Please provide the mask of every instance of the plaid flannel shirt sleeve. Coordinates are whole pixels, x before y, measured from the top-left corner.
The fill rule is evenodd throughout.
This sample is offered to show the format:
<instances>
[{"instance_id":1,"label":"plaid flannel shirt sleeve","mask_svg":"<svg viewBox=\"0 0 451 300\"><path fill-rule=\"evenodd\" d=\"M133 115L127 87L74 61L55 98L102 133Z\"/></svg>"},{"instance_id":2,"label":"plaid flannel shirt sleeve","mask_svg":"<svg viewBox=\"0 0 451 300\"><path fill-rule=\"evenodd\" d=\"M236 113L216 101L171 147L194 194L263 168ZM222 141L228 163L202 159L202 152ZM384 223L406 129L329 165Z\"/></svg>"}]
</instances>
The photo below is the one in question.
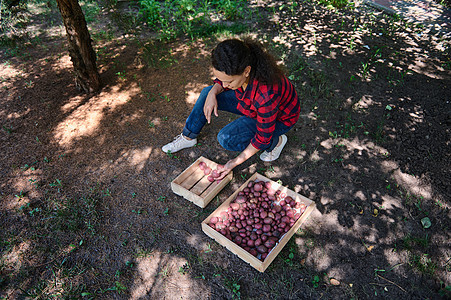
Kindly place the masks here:
<instances>
[{"instance_id":1,"label":"plaid flannel shirt sleeve","mask_svg":"<svg viewBox=\"0 0 451 300\"><path fill-rule=\"evenodd\" d=\"M251 144L257 149L261 149L269 145L272 138L274 132L279 108L277 100L278 96L269 91L265 90L260 90L256 95L255 101L255 106L257 110L257 131L255 135L251 141Z\"/></svg>"}]
</instances>

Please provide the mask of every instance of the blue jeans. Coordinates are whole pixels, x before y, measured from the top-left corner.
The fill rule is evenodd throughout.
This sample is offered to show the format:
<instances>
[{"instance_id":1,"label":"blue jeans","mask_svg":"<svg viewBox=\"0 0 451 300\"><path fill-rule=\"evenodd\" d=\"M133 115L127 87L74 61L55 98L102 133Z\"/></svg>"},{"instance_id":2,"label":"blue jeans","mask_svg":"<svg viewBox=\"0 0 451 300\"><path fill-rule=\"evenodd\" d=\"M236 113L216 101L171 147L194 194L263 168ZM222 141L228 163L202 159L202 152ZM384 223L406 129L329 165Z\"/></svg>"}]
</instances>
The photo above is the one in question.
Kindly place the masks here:
<instances>
[{"instance_id":1,"label":"blue jeans","mask_svg":"<svg viewBox=\"0 0 451 300\"><path fill-rule=\"evenodd\" d=\"M237 108L238 100L235 95L235 91L231 90L227 90L217 95L218 110L230 112L242 116L227 125L218 133L218 140L222 147L228 150L235 151L242 151L250 144L251 140L255 135L257 131L257 121L251 118L244 116ZM212 85L203 89L194 107L186 121L182 134L187 137L194 139L198 136L207 121L204 114L203 109L207 96L212 87ZM276 122L276 127L271 142L265 147L259 150L272 151L276 146L279 140L279 136L289 131L292 127L287 126L280 122Z\"/></svg>"}]
</instances>

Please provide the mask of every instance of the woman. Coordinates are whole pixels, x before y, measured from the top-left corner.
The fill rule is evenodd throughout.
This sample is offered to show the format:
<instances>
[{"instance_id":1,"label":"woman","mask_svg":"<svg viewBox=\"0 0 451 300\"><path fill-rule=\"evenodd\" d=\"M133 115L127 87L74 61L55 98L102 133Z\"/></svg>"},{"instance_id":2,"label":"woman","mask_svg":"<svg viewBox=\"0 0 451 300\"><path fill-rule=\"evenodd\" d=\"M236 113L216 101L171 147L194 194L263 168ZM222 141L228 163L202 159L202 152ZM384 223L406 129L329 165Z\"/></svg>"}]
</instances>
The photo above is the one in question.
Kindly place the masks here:
<instances>
[{"instance_id":1,"label":"woman","mask_svg":"<svg viewBox=\"0 0 451 300\"><path fill-rule=\"evenodd\" d=\"M233 159L228 161L220 171L220 179L224 178L233 168L247 160L259 151L263 150L259 158L265 161L273 161L278 158L287 141L286 133L292 128L299 118L300 108L299 100L294 87L277 65L275 59L265 51L261 45L251 40L230 39L219 43L212 52L212 58L213 72L215 76L214 85L203 89L192 111L187 119L182 134L176 137L173 142L163 146L162 151L173 153L185 148L194 146L197 142L197 137L204 125L211 122L212 113L218 117L218 110L225 110L242 116L224 127L218 134L218 141L226 150L241 151L239 155Z\"/></svg>"}]
</instances>

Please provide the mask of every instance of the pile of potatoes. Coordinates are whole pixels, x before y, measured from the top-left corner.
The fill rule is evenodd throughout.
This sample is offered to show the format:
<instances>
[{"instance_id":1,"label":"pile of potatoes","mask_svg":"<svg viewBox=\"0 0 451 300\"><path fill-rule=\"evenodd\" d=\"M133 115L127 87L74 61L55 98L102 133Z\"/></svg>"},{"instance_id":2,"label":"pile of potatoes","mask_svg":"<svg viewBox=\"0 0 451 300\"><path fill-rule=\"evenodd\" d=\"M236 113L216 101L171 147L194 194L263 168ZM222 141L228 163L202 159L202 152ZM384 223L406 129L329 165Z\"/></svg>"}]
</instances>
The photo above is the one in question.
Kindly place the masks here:
<instances>
[{"instance_id":1,"label":"pile of potatoes","mask_svg":"<svg viewBox=\"0 0 451 300\"><path fill-rule=\"evenodd\" d=\"M306 209L305 203L297 201L278 190L272 189L271 182L257 181L250 181L247 186L237 194L236 198L232 201L227 209L221 212L219 216L212 217L209 221L208 225L262 261L264 261L267 256L270 252L277 244L279 240L295 223Z\"/></svg>"}]
</instances>

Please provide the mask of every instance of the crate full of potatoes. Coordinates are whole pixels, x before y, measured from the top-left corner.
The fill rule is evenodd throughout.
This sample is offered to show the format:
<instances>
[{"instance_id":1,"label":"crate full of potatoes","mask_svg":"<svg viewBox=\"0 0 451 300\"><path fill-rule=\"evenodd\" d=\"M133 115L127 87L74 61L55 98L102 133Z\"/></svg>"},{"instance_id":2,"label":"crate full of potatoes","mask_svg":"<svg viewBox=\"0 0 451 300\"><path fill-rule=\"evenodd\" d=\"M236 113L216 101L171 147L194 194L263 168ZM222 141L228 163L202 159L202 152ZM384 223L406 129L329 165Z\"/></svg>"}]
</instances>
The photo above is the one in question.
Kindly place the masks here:
<instances>
[{"instance_id":1,"label":"crate full of potatoes","mask_svg":"<svg viewBox=\"0 0 451 300\"><path fill-rule=\"evenodd\" d=\"M308 217L315 207L315 203L309 199L257 173L252 176L206 219L202 223L202 229L209 236L261 272L264 272L289 240Z\"/></svg>"}]
</instances>

